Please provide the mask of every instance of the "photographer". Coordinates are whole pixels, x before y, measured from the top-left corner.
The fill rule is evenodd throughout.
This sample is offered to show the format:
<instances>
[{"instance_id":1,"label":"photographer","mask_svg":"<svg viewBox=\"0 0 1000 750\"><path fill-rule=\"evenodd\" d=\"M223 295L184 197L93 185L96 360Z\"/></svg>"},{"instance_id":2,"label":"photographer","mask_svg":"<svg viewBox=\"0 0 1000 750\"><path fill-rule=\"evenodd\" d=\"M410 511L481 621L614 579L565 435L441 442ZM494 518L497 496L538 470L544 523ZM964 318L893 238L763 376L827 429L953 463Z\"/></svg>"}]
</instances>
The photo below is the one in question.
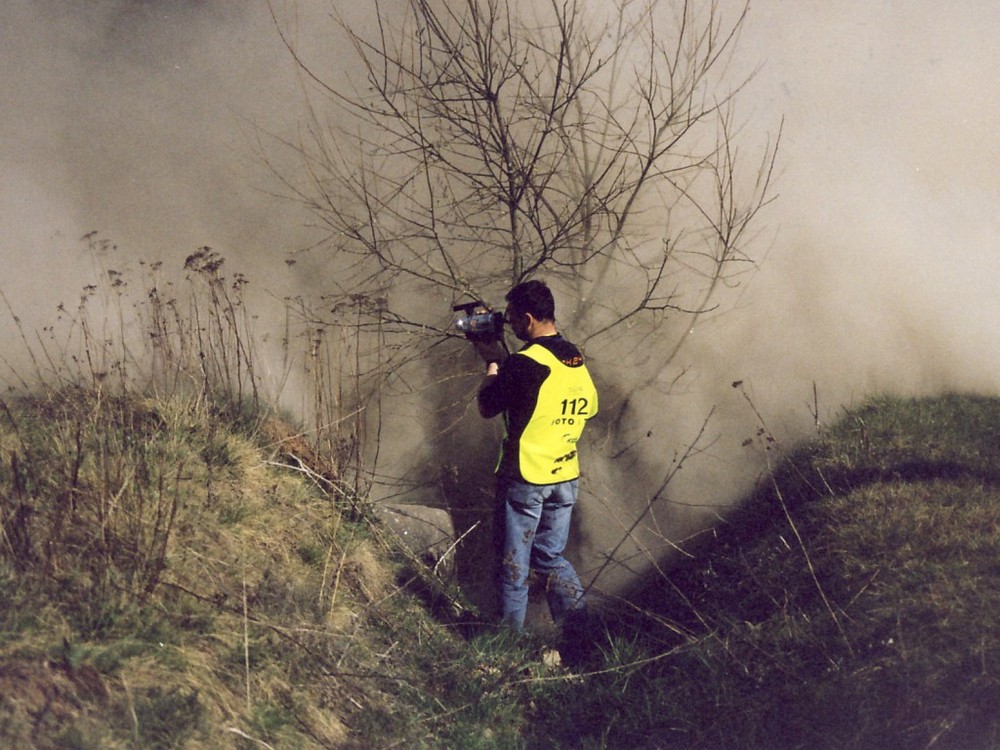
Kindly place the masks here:
<instances>
[{"instance_id":1,"label":"photographer","mask_svg":"<svg viewBox=\"0 0 1000 750\"><path fill-rule=\"evenodd\" d=\"M506 432L497 469L497 521L503 533L501 564L502 621L517 630L523 629L528 599L528 576L532 567L546 578L546 595L553 620L562 626L564 640L571 649L584 645L570 642L581 637L587 613L583 589L573 565L562 556L569 533L571 514L577 497L579 470L577 443L587 420L597 413L598 397L580 350L557 332L552 292L543 282L532 280L517 285L506 295L507 305L504 319L525 346L507 357L497 336L491 341L473 341L477 351L487 364L487 373L478 393L479 412L485 419L503 414Z\"/></svg>"}]
</instances>

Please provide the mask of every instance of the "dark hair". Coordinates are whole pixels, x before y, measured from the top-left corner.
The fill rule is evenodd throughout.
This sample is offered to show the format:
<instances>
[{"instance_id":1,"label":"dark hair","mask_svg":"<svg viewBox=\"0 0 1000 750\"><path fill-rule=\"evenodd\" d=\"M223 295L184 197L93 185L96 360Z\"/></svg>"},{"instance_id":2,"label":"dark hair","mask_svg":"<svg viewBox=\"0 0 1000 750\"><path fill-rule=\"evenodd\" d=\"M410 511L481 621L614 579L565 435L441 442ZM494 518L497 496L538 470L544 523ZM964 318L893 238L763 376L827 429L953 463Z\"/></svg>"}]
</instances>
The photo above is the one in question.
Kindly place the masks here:
<instances>
[{"instance_id":1,"label":"dark hair","mask_svg":"<svg viewBox=\"0 0 1000 750\"><path fill-rule=\"evenodd\" d=\"M555 320L555 305L553 296L549 288L544 282L537 280L530 280L519 284L514 287L506 294L505 299L519 313L530 313L536 320Z\"/></svg>"}]
</instances>

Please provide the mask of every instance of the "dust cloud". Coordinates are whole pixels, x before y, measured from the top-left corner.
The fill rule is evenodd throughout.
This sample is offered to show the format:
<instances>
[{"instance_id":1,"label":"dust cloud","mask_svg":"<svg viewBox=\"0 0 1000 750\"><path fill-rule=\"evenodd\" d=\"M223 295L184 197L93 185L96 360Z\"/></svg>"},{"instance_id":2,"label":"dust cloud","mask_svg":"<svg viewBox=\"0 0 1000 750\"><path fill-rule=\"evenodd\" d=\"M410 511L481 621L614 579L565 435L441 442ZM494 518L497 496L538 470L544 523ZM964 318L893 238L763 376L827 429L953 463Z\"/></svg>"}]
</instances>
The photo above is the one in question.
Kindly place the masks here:
<instances>
[{"instance_id":1,"label":"dust cloud","mask_svg":"<svg viewBox=\"0 0 1000 750\"><path fill-rule=\"evenodd\" d=\"M607 424L593 428L577 552L583 570L613 585L616 577L599 562L686 447L702 432L701 448L670 483L668 513L659 515L643 542L658 553L689 533L743 493L762 468L746 442L758 425L747 398L779 439L792 443L815 430L814 413L823 423L872 392L928 393L946 389L999 390L1000 352L996 339L1000 178L997 174L1000 61L994 42L1000 6L987 2L753 0L736 61L759 72L743 91L739 113L750 141L784 121L777 200L765 214L755 253L762 263L752 279L730 292L727 313L699 320L679 363L685 374L672 392L632 393L627 428L639 436L628 458L605 454ZM262 158L261 132L296 141L303 123L303 91L264 2L221 0L97 0L79 5L51 0L9 0L0 6L2 97L0 140L3 291L18 315L40 326L60 302L71 300L94 273L78 238L96 229L120 246L123 264L147 257L178 267L197 246L210 245L275 300L302 288L321 292L326 268L314 255L291 267L283 261L312 242L310 218L299 206L273 198L275 177ZM406 421L407 429L383 430L389 474L402 476L408 465L446 463L420 425L432 411L420 394L383 407L383 421ZM450 436L450 450L490 451L494 438L471 412ZM593 351L597 379L613 398L625 377ZM473 378L440 400L468 407L474 388ZM319 28L280 5L285 23L304 34ZM328 5L311 0L296 6L322 19ZM345 55L332 49L325 58L334 76Z\"/></svg>"},{"instance_id":2,"label":"dust cloud","mask_svg":"<svg viewBox=\"0 0 1000 750\"><path fill-rule=\"evenodd\" d=\"M305 217L268 196L268 177L254 148L259 129L286 133L296 125L296 81L264 4L236 2L104 0L75 5L53 0L13 0L0 6L3 78L0 157L6 178L0 192L4 231L2 250L6 272L2 287L20 314L43 322L59 302L74 302L79 289L95 275L79 238L94 230L118 245L122 256L108 261L134 267L137 258L162 260L165 266L179 268L187 255L200 246L212 246L247 273L264 268L272 279L288 247L302 241Z\"/></svg>"},{"instance_id":3,"label":"dust cloud","mask_svg":"<svg viewBox=\"0 0 1000 750\"><path fill-rule=\"evenodd\" d=\"M749 403L759 410L769 428L786 447L816 432L816 417L824 425L874 392L925 394L955 389L997 394L1000 384L996 321L1000 312L995 280L998 261L1000 178L992 167L1000 139L994 127L1000 62L990 28L1000 20L1000 8L984 2L945 7L933 2L836 3L755 0L740 41L740 60L761 69L740 100L748 137L784 116L778 187L780 194L758 243L759 271L746 288L733 290L731 310L696 326L678 364L690 368L684 390L644 424L675 430L678 442L695 434L701 417L715 409L705 434L709 447L683 470L671 486L669 518L679 536L704 518L703 507L731 502L760 471L759 451L742 446L760 424Z\"/></svg>"}]
</instances>

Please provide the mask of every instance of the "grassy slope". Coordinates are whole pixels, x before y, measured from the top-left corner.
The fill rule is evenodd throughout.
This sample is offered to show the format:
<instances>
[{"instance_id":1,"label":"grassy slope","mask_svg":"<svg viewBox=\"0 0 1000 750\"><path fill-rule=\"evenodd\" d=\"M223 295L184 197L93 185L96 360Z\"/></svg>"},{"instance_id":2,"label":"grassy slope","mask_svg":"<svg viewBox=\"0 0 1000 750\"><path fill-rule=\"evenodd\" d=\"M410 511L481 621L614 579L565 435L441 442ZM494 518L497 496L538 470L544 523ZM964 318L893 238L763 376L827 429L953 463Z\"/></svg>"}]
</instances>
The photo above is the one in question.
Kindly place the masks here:
<instances>
[{"instance_id":1,"label":"grassy slope","mask_svg":"<svg viewBox=\"0 0 1000 750\"><path fill-rule=\"evenodd\" d=\"M1000 527L1000 401L956 396L922 401L877 400L845 417L818 441L776 464L774 475L687 563L646 587L642 617L609 616L588 670L579 676L543 664L542 643L462 630L434 618L410 585L409 562L369 517L353 508L345 488L324 489L287 465L251 421L223 420L190 404L108 399L81 391L13 405L0 421L0 601L0 746L83 748L147 747L710 748L980 748L998 744L1000 564L996 546Z\"/></svg>"},{"instance_id":2,"label":"grassy slope","mask_svg":"<svg viewBox=\"0 0 1000 750\"><path fill-rule=\"evenodd\" d=\"M477 636L432 616L433 610L455 611L455 597L446 584L415 573L415 561L375 520L352 490L287 460L269 435L288 434L255 419L224 414L193 401L112 397L80 387L31 400L2 403L0 424L0 748L329 748L513 746L521 732L523 710L510 696L507 683L547 671L533 642L512 643L492 632Z\"/></svg>"},{"instance_id":3,"label":"grassy slope","mask_svg":"<svg viewBox=\"0 0 1000 750\"><path fill-rule=\"evenodd\" d=\"M1000 555L1000 400L949 395L925 400L878 399L847 415L822 438L779 465L772 478L690 563L674 571L656 597L658 609L689 629L691 637L663 674L676 680L661 733L701 747L818 748L986 748L1000 745Z\"/></svg>"}]
</instances>

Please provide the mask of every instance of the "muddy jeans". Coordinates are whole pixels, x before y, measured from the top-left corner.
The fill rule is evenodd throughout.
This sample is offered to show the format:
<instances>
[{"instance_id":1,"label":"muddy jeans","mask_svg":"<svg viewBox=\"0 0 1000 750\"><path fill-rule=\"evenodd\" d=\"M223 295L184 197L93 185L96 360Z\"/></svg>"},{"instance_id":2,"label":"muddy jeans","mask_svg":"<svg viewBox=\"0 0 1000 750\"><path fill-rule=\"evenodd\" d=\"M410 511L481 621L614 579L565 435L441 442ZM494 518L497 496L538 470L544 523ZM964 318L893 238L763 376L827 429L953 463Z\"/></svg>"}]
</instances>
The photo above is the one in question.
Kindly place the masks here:
<instances>
[{"instance_id":1,"label":"muddy jeans","mask_svg":"<svg viewBox=\"0 0 1000 750\"><path fill-rule=\"evenodd\" d=\"M501 562L501 598L504 623L520 630L524 624L528 599L528 576L532 568L545 577L547 601L554 621L561 625L570 613L578 617L585 613L584 592L576 572L571 563L562 556L568 537L572 510L576 501L578 480L549 485L534 485L501 479L498 486L499 520L504 532Z\"/></svg>"}]
</instances>

